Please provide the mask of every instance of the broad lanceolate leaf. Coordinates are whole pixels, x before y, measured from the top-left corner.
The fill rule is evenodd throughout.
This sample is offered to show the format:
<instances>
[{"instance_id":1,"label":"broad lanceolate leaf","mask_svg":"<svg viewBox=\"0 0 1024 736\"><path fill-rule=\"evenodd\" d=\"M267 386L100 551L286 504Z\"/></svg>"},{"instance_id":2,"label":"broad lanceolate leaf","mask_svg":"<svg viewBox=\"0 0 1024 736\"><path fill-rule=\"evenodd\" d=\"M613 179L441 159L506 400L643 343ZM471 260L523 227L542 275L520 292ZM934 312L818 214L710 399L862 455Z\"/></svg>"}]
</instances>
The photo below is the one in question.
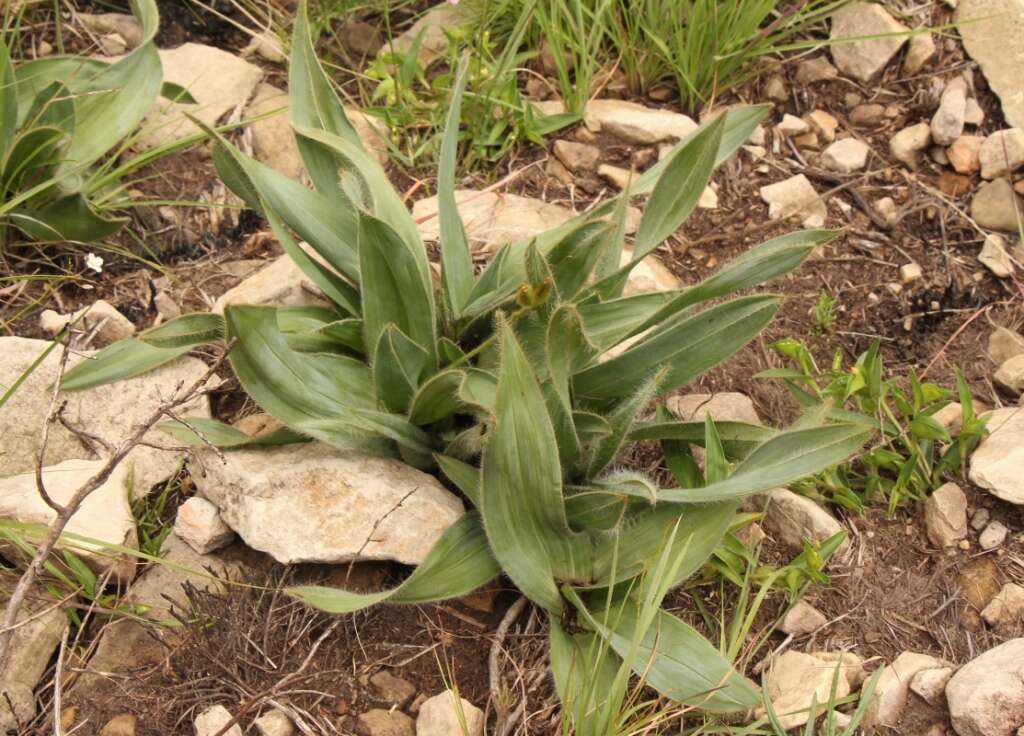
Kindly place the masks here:
<instances>
[{"instance_id":1,"label":"broad lanceolate leaf","mask_svg":"<svg viewBox=\"0 0 1024 736\"><path fill-rule=\"evenodd\" d=\"M348 206L340 206L337 201L309 189L239 151L222 137L217 137L219 145L214 154L214 163L225 184L254 210L271 212L309 244L335 271L354 284L359 284L359 268L357 252L358 222L355 210Z\"/></svg>"},{"instance_id":2,"label":"broad lanceolate leaf","mask_svg":"<svg viewBox=\"0 0 1024 736\"><path fill-rule=\"evenodd\" d=\"M185 345L173 348L161 348L150 345L138 338L129 338L113 344L89 358L84 359L65 374L61 386L65 390L79 390L114 382L143 374L188 352L190 345Z\"/></svg>"},{"instance_id":3,"label":"broad lanceolate leaf","mask_svg":"<svg viewBox=\"0 0 1024 736\"><path fill-rule=\"evenodd\" d=\"M732 459L743 459L758 446L776 435L777 431L768 427L737 422L718 422L716 427L727 454ZM629 441L677 440L699 445L703 444L705 436L705 422L679 421L659 421L635 425L629 435Z\"/></svg>"},{"instance_id":4,"label":"broad lanceolate leaf","mask_svg":"<svg viewBox=\"0 0 1024 736\"><path fill-rule=\"evenodd\" d=\"M639 619L639 604L629 596L610 609L590 614L583 610L589 624L606 640L619 656L625 658L635 652L633 660L628 663L636 673L645 677L647 684L663 695L677 702L714 712L732 712L756 707L760 700L757 686L735 671L714 646L689 625L665 611L657 612L649 629L644 632L637 631ZM641 637L639 646L635 646L637 637Z\"/></svg>"},{"instance_id":5,"label":"broad lanceolate leaf","mask_svg":"<svg viewBox=\"0 0 1024 736\"><path fill-rule=\"evenodd\" d=\"M138 335L138 339L157 348L172 348L189 347L224 339L225 329L224 321L221 315L203 312L186 314L171 320L157 327L145 331Z\"/></svg>"},{"instance_id":6,"label":"broad lanceolate leaf","mask_svg":"<svg viewBox=\"0 0 1024 736\"><path fill-rule=\"evenodd\" d=\"M778 276L790 272L804 261L814 248L830 241L836 236L837 231L821 230L807 230L787 234L765 242L747 251L727 264L718 272L694 287L677 292L673 298L638 327L637 332L659 323L691 306L765 283Z\"/></svg>"},{"instance_id":7,"label":"broad lanceolate leaf","mask_svg":"<svg viewBox=\"0 0 1024 736\"><path fill-rule=\"evenodd\" d=\"M574 533L566 520L562 489L561 469L555 435L540 387L510 326L503 324L499 328L501 363L495 409L495 425L483 454L481 508L493 552L503 569L524 594L536 603L555 613L561 610L562 602L556 580L587 581L590 576L590 539L585 535Z\"/></svg>"},{"instance_id":8,"label":"broad lanceolate leaf","mask_svg":"<svg viewBox=\"0 0 1024 736\"><path fill-rule=\"evenodd\" d=\"M372 364L376 394L381 402L388 411L397 412L406 412L420 384L420 379L430 360L428 352L418 344L410 340L394 323L389 323L379 337Z\"/></svg>"},{"instance_id":9,"label":"broad lanceolate leaf","mask_svg":"<svg viewBox=\"0 0 1024 736\"><path fill-rule=\"evenodd\" d=\"M700 503L735 499L785 485L818 472L843 461L860 449L870 436L870 431L862 425L838 424L814 428L782 432L767 441L752 452L738 465L730 477L700 488L663 490L659 495L662 500L686 503Z\"/></svg>"},{"instance_id":10,"label":"broad lanceolate leaf","mask_svg":"<svg viewBox=\"0 0 1024 736\"><path fill-rule=\"evenodd\" d=\"M473 285L473 264L468 241L455 198L455 187L456 163L461 115L461 104L467 81L468 57L463 57L457 73L455 88L449 104L449 110L440 155L438 178L438 215L439 219L442 277L448 308L456 320L461 316L461 311L468 301Z\"/></svg>"},{"instance_id":11,"label":"broad lanceolate leaf","mask_svg":"<svg viewBox=\"0 0 1024 736\"><path fill-rule=\"evenodd\" d=\"M457 522L446 530L424 560L403 583L393 590L364 594L321 586L303 586L288 588L287 593L311 606L332 613L348 613L360 610L382 602L415 604L463 596L488 582L500 574L501 569L491 554L479 515L475 512L468 512Z\"/></svg>"},{"instance_id":12,"label":"broad lanceolate leaf","mask_svg":"<svg viewBox=\"0 0 1024 736\"><path fill-rule=\"evenodd\" d=\"M768 323L778 307L778 298L755 296L737 299L708 309L655 332L619 356L577 374L573 382L577 395L593 399L608 399L630 394L661 366L668 367L661 389L666 392L683 385L739 350Z\"/></svg>"},{"instance_id":13,"label":"broad lanceolate leaf","mask_svg":"<svg viewBox=\"0 0 1024 736\"><path fill-rule=\"evenodd\" d=\"M369 215L359 214L359 255L362 284L361 294L364 329L364 341L367 346L376 346L387 324L393 323L409 338L427 352L430 366L437 366L436 345L437 337L432 285L426 264L426 258L421 246L407 242L385 222Z\"/></svg>"},{"instance_id":14,"label":"broad lanceolate leaf","mask_svg":"<svg viewBox=\"0 0 1024 736\"><path fill-rule=\"evenodd\" d=\"M316 55L314 41L308 18L307 3L303 0L296 15L289 69L289 93L292 118L296 126L326 131L346 138L358 147L362 144ZM328 196L339 196L338 173L344 162L335 152L313 140L298 138L298 145L306 167L319 192Z\"/></svg>"},{"instance_id":15,"label":"broad lanceolate leaf","mask_svg":"<svg viewBox=\"0 0 1024 736\"><path fill-rule=\"evenodd\" d=\"M635 240L633 256L634 262L638 262L674 232L695 208L711 176L725 127L725 116L719 116L710 124L701 128L671 155L664 171L655 185L643 215Z\"/></svg>"},{"instance_id":16,"label":"broad lanceolate leaf","mask_svg":"<svg viewBox=\"0 0 1024 736\"><path fill-rule=\"evenodd\" d=\"M390 446L386 441L409 425L402 419L377 412L373 393L373 384L369 368L360 361L338 355L300 353L290 348L278 325L275 308L270 307L228 306L225 310L228 338L237 340L228 358L245 391L268 413L294 430L343 448L357 448L387 454Z\"/></svg>"}]
</instances>

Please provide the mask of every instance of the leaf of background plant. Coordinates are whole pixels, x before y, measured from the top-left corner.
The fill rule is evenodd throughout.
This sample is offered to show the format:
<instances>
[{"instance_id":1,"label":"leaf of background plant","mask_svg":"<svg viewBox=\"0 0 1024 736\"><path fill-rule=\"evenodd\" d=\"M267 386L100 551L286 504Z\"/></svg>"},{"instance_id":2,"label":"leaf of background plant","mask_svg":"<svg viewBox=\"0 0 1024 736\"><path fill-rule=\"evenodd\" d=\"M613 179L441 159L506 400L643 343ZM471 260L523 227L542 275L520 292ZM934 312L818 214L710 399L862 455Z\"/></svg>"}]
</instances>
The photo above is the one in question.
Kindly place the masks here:
<instances>
[{"instance_id":1,"label":"leaf of background plant","mask_svg":"<svg viewBox=\"0 0 1024 736\"><path fill-rule=\"evenodd\" d=\"M79 194L71 194L36 209L18 208L9 214L10 220L21 230L35 240L44 242L66 240L80 242L100 241L114 234L127 222L129 218L106 218L98 214L86 198Z\"/></svg>"},{"instance_id":2,"label":"leaf of background plant","mask_svg":"<svg viewBox=\"0 0 1024 736\"><path fill-rule=\"evenodd\" d=\"M89 80L85 90L76 90L76 130L65 153L64 170L81 170L94 162L125 138L133 133L158 97L162 83L162 66L153 40L158 29L159 17L155 0L131 0L132 11L142 27L144 37L141 45L117 62L105 68Z\"/></svg>"},{"instance_id":3,"label":"leaf of background plant","mask_svg":"<svg viewBox=\"0 0 1024 736\"><path fill-rule=\"evenodd\" d=\"M674 701L713 712L733 712L755 707L760 703L759 690L755 684L735 671L714 646L685 622L663 610L655 614L653 626L643 634L631 665L633 671L645 678L647 684ZM637 637L638 605L632 598L627 598L610 611L587 614L588 623L605 639L620 657L628 657ZM610 628L602 624L603 619L613 621L615 626Z\"/></svg>"},{"instance_id":4,"label":"leaf of background plant","mask_svg":"<svg viewBox=\"0 0 1024 736\"><path fill-rule=\"evenodd\" d=\"M61 386L63 390L74 391L110 383L143 374L184 354L190 350L190 346L183 346L175 348L159 348L148 344L135 337L117 342L103 349L90 358L86 358L65 373Z\"/></svg>"},{"instance_id":5,"label":"leaf of background plant","mask_svg":"<svg viewBox=\"0 0 1024 736\"><path fill-rule=\"evenodd\" d=\"M187 347L222 340L225 334L224 318L217 314L204 312L186 314L171 320L159 326L140 333L137 337L143 342L158 348L174 348Z\"/></svg>"},{"instance_id":6,"label":"leaf of background plant","mask_svg":"<svg viewBox=\"0 0 1024 736\"><path fill-rule=\"evenodd\" d=\"M427 351L430 366L436 366L436 323L432 283L429 275L420 265L426 263L425 253L403 239L386 222L360 212L358 249L360 259L362 310L364 329L364 344L375 346L388 323L393 323L408 337Z\"/></svg>"},{"instance_id":7,"label":"leaf of background plant","mask_svg":"<svg viewBox=\"0 0 1024 736\"><path fill-rule=\"evenodd\" d=\"M7 191L16 191L22 189L22 182L31 176L33 180L43 172L53 168L59 161L59 147L66 133L58 127L47 126L30 128L15 136L7 153L6 160L0 152L0 163L3 167L0 176L0 186Z\"/></svg>"},{"instance_id":8,"label":"leaf of background plant","mask_svg":"<svg viewBox=\"0 0 1024 736\"><path fill-rule=\"evenodd\" d=\"M563 629L556 617L549 615L549 649L551 669L557 692L563 707L571 712L576 734L580 736L608 733L609 722L619 713L614 708L610 714L607 705L609 695L612 691L621 660L597 635L586 632L570 634Z\"/></svg>"},{"instance_id":9,"label":"leaf of background plant","mask_svg":"<svg viewBox=\"0 0 1024 736\"><path fill-rule=\"evenodd\" d=\"M482 459L481 509L493 552L504 571L527 597L553 613L561 611L562 601L555 579L585 581L589 578L590 542L586 535L574 533L566 520L562 491L561 469L555 435L539 385L510 326L502 323L499 327L501 358L495 410L495 426L489 437Z\"/></svg>"},{"instance_id":10,"label":"leaf of background plant","mask_svg":"<svg viewBox=\"0 0 1024 736\"><path fill-rule=\"evenodd\" d=\"M468 301L474 282L474 269L469 245L455 199L456 177L456 163L461 117L461 104L468 77L468 56L463 56L457 71L455 85L449 104L449 109L442 141L438 169L438 207L442 276L448 307L456 320L461 316L461 311Z\"/></svg>"},{"instance_id":11,"label":"leaf of background plant","mask_svg":"<svg viewBox=\"0 0 1024 736\"><path fill-rule=\"evenodd\" d=\"M638 262L677 230L696 206L710 178L725 129L725 117L720 115L711 123L702 127L670 156L665 169L655 185L645 210L634 242L633 261Z\"/></svg>"},{"instance_id":12,"label":"leaf of background plant","mask_svg":"<svg viewBox=\"0 0 1024 736\"><path fill-rule=\"evenodd\" d=\"M501 573L501 569L490 553L486 536L478 512L468 512L453 525L447 529L423 561L402 584L393 590L365 594L320 586L298 586L285 589L287 593L310 606L332 613L351 613L383 602L415 604L460 597L487 583Z\"/></svg>"},{"instance_id":13,"label":"leaf of background plant","mask_svg":"<svg viewBox=\"0 0 1024 736\"><path fill-rule=\"evenodd\" d=\"M771 319L778 307L779 301L776 297L754 296L741 298L712 307L664 329L660 328L640 343L614 358L575 374L573 384L578 396L594 399L608 399L630 394L638 388L648 376L662 366L668 367L661 389L669 392L695 378L708 369L718 364L748 343Z\"/></svg>"},{"instance_id":14,"label":"leaf of background plant","mask_svg":"<svg viewBox=\"0 0 1024 736\"><path fill-rule=\"evenodd\" d=\"M0 40L0 161L6 154L14 140L18 116L17 93L14 70L8 49L2 37Z\"/></svg>"}]
</instances>

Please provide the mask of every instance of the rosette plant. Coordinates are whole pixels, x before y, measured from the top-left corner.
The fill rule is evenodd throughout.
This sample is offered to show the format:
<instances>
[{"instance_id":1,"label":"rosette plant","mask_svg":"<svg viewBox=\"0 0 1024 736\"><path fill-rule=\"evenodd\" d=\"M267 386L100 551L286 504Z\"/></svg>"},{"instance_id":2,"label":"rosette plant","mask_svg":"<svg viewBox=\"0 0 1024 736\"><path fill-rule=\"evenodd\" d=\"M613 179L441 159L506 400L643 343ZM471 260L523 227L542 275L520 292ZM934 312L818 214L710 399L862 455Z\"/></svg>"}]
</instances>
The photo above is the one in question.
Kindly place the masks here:
<instances>
[{"instance_id":1,"label":"rosette plant","mask_svg":"<svg viewBox=\"0 0 1024 736\"><path fill-rule=\"evenodd\" d=\"M78 56L54 56L15 64L0 33L0 248L8 237L5 230L14 228L35 241L91 241L106 238L123 226L127 219L111 215L105 203L117 188L118 177L152 159L158 152L135 158L128 165L116 166L113 156L100 166L97 162L112 151L121 151L160 95L176 101L191 102L192 98L180 86L164 82L161 63L154 41L159 21L155 0L132 0L132 10L143 31L143 42L116 63Z\"/></svg>"},{"instance_id":2,"label":"rosette plant","mask_svg":"<svg viewBox=\"0 0 1024 736\"><path fill-rule=\"evenodd\" d=\"M439 169L440 275L436 282L414 219L378 164L364 150L315 56L303 3L297 17L290 70L291 110L296 139L315 189L305 188L221 141L215 159L222 178L247 204L265 215L287 253L322 290L330 307L227 306L223 315L190 314L102 351L67 374L65 388L79 388L145 371L206 341L229 341L231 366L247 394L288 429L257 440L221 423L198 420L165 428L180 437L229 446L314 439L342 448L389 454L446 475L472 508L442 536L421 565L397 588L368 595L317 586L292 588L291 594L328 612L348 612L379 603L415 603L461 596L504 573L530 601L550 613L553 670L568 711L599 733L593 706L634 671L668 698L720 712L758 706L758 690L689 625L659 607L663 595L699 570L731 525L742 497L788 483L844 460L866 440L864 425L812 417L785 431L736 423L684 423L661 415L645 421L645 410L657 396L685 385L747 344L770 321L780 302L774 295L734 295L789 271L834 234L818 230L785 235L752 249L700 284L669 291L622 296L630 271L679 228L696 204L715 166L742 144L765 113L763 107L729 110L698 129L615 200L535 238L505 247L478 273L454 198L459 111L465 75L456 83ZM661 488L650 478L614 466L624 448L636 441L664 441L676 487ZM629 196L650 194L631 252L624 249L624 215ZM705 446L705 470L694 461L689 445Z\"/></svg>"}]
</instances>

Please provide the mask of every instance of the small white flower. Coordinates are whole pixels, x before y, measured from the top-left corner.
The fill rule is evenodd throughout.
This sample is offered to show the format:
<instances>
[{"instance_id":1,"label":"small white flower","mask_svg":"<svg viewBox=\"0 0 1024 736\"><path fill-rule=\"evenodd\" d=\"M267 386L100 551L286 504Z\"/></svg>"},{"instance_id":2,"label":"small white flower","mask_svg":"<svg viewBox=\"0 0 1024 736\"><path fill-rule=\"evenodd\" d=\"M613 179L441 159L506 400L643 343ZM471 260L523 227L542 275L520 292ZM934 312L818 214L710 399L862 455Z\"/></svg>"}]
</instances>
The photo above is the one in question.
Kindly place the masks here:
<instances>
[{"instance_id":1,"label":"small white flower","mask_svg":"<svg viewBox=\"0 0 1024 736\"><path fill-rule=\"evenodd\" d=\"M86 267L98 273L101 273L104 264L104 260L102 257L90 252L86 257L85 262Z\"/></svg>"}]
</instances>

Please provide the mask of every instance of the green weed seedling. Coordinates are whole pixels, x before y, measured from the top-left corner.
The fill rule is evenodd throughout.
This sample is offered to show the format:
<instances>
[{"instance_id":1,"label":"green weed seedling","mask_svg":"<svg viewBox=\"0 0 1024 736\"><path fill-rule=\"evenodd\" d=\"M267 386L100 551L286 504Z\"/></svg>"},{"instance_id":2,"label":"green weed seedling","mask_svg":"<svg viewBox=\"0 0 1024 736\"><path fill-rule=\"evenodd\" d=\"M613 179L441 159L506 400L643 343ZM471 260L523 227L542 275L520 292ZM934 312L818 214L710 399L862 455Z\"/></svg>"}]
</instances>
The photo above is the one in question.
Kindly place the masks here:
<instances>
[{"instance_id":1,"label":"green weed seedling","mask_svg":"<svg viewBox=\"0 0 1024 736\"><path fill-rule=\"evenodd\" d=\"M985 420L977 416L969 388L962 374L957 372L957 398L963 409L962 428L955 438L935 418L935 414L948 405L954 395L937 385L921 381L912 369L905 380L884 377L884 367L878 341L860 355L853 366L845 367L842 352L837 352L828 371L821 372L806 346L794 338L773 343L772 349L789 360L794 367L764 371L758 376L784 380L794 397L806 409L827 406L833 416L851 418L847 411L870 417L880 432L879 442L852 462L838 465L794 486L809 495L822 494L846 508L862 512L868 500L878 497L886 498L891 512L909 499L921 499L941 483L944 475L965 475L967 459L986 433Z\"/></svg>"}]
</instances>

